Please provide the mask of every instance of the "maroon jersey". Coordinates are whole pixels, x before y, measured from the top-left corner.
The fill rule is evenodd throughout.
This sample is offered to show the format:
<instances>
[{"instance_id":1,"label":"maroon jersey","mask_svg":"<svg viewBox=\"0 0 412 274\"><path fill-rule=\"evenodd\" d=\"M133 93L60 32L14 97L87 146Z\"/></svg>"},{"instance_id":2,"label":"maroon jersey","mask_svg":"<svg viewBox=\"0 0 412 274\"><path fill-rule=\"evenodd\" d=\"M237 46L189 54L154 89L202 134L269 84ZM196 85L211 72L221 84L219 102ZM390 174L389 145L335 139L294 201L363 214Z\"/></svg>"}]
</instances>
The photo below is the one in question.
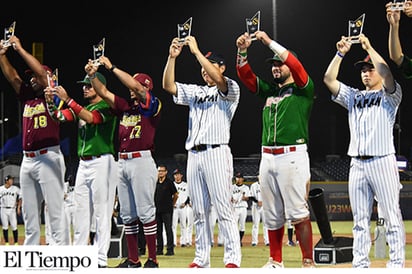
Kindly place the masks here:
<instances>
[{"instance_id":1,"label":"maroon jersey","mask_svg":"<svg viewBox=\"0 0 412 274\"><path fill-rule=\"evenodd\" d=\"M156 129L160 119L160 114L161 104L159 100L149 92L150 97L147 104L143 107L140 103L136 105L132 102L115 95L114 106L114 112L118 117L120 122L118 134L119 142L119 152L128 152L146 150L154 151L154 141Z\"/></svg>"},{"instance_id":2,"label":"maroon jersey","mask_svg":"<svg viewBox=\"0 0 412 274\"><path fill-rule=\"evenodd\" d=\"M60 128L59 123L51 118L47 110L46 102L44 96L36 96L34 90L29 85L21 84L19 100L21 101L23 108L23 137L22 146L23 150L30 151L38 150L47 147L59 145L60 139Z\"/></svg>"}]
</instances>

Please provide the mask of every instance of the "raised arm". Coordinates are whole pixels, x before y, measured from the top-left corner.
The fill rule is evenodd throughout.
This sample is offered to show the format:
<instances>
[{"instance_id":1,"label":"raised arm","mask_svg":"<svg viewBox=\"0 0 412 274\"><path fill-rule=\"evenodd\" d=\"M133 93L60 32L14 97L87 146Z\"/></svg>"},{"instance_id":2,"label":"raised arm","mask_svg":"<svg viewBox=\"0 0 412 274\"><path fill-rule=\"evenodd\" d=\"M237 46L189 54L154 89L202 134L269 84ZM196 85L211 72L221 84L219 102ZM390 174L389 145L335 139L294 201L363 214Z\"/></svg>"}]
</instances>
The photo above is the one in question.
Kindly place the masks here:
<instances>
[{"instance_id":1,"label":"raised arm","mask_svg":"<svg viewBox=\"0 0 412 274\"><path fill-rule=\"evenodd\" d=\"M330 63L324 75L323 80L325 84L333 95L337 96L339 91L340 83L337 79L341 63L345 54L350 50L351 46L351 44L346 37L342 36L340 42L339 40L336 44L337 51Z\"/></svg>"},{"instance_id":2,"label":"raised arm","mask_svg":"<svg viewBox=\"0 0 412 274\"><path fill-rule=\"evenodd\" d=\"M176 58L180 55L183 45L184 44L180 43L178 38L174 38L171 43L170 47L169 48L169 53L165 67L163 72L162 83L162 88L169 93L176 96L177 94L177 89L175 81L175 70Z\"/></svg>"},{"instance_id":3,"label":"raised arm","mask_svg":"<svg viewBox=\"0 0 412 274\"><path fill-rule=\"evenodd\" d=\"M403 60L403 54L399 36L399 32L400 18L401 14L400 11L395 11L391 9L391 2L390 2L386 4L386 14L387 20L389 24L389 34L388 41L389 55L391 59L391 60L395 62L397 66L400 66Z\"/></svg>"}]
</instances>

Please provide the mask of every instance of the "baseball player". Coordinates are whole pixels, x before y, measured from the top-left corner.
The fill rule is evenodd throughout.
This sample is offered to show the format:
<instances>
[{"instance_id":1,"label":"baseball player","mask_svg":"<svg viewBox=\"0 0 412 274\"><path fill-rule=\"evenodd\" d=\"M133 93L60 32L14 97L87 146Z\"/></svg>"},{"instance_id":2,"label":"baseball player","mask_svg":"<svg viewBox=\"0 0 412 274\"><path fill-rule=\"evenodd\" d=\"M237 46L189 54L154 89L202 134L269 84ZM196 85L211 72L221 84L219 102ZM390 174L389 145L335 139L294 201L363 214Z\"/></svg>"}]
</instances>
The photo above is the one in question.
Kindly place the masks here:
<instances>
[{"instance_id":1,"label":"baseball player","mask_svg":"<svg viewBox=\"0 0 412 274\"><path fill-rule=\"evenodd\" d=\"M352 157L349 174L349 198L353 215L353 258L352 265L356 268L366 268L370 266L369 254L371 246L370 223L375 195L379 202L380 208L379 214L386 220L386 236L389 247L389 260L386 267L404 267L405 261L405 231L400 208L399 199L401 187L393 139L393 128L397 111L402 99L402 91L400 86L394 78L386 62L372 46L369 40L364 34L359 34L361 48L369 54L364 60L355 63L355 67L360 71L361 79L365 89L361 90L349 86L337 80L339 69L344 57L353 45L347 37L343 37L336 44L337 52L331 61L324 75L324 82L332 94L332 100L348 110L348 120L350 132L350 142L347 154Z\"/></svg>"},{"instance_id":2,"label":"baseball player","mask_svg":"<svg viewBox=\"0 0 412 274\"><path fill-rule=\"evenodd\" d=\"M163 74L163 89L172 95L175 103L189 107L189 118L188 135L186 140L185 147L188 151L187 172L187 180L190 184L189 193L193 206L195 230L196 228L195 257L189 267L210 267L211 238L209 218L211 204L215 205L221 230L225 239L224 260L225 267L230 268L240 267L241 261L241 255L239 235L237 225L234 218L233 206L230 201L231 193L231 181L233 174L233 157L229 146L231 122L237 108L240 96L240 90L237 82L223 75L227 66L224 59L221 55L209 51L205 56L200 51L196 40L194 36L189 36L181 43L177 37L173 39L170 46L168 59ZM201 66L201 73L206 85L186 84L175 81L175 69L176 59L180 54L184 46L188 46L191 52Z\"/></svg>"},{"instance_id":3,"label":"baseball player","mask_svg":"<svg viewBox=\"0 0 412 274\"><path fill-rule=\"evenodd\" d=\"M0 186L0 198L1 218L1 222L2 226L5 245L9 245L8 230L9 224L13 233L14 244L18 246L18 234L17 219L17 215L21 215L21 206L22 202L20 188L14 185L13 186L14 177L8 174L4 179L4 185Z\"/></svg>"},{"instance_id":4,"label":"baseball player","mask_svg":"<svg viewBox=\"0 0 412 274\"><path fill-rule=\"evenodd\" d=\"M22 143L23 151L23 159L21 164L19 177L22 197L22 208L25 227L25 245L39 245L41 232L40 224L43 199L49 206L49 213L52 236L56 245L67 245L69 242L63 202L64 194L64 176L66 168L63 155L60 148L60 127L59 122L52 119L47 110L43 89L48 85L47 74L53 71L49 68L41 64L37 59L23 48L20 41L16 36L12 36L10 40L12 47L16 53L20 55L29 67L25 72L30 78L30 84L24 83L22 79L7 58L6 52L10 47L3 47L3 39L0 43L0 67L4 75L15 91L23 106L22 129L23 139Z\"/></svg>"},{"instance_id":5,"label":"baseball player","mask_svg":"<svg viewBox=\"0 0 412 274\"><path fill-rule=\"evenodd\" d=\"M269 261L264 267L274 268L283 267L282 250L285 224L288 219L295 225L296 236L301 244L302 262L302 267L314 267L312 229L307 199L310 181L310 165L307 144L309 136L309 119L314 99L314 84L301 63L294 54L272 39L263 31L258 31L254 33L258 41L260 41L274 53L274 57L266 60L271 66L273 81L267 81L255 75L248 61L248 54L247 50L252 41L249 34L245 33L237 38L236 43L238 48L237 61L237 74L245 86L253 93L266 100L262 114L263 125L262 130L262 155L259 170L265 226L268 230L270 249Z\"/></svg>"},{"instance_id":6,"label":"baseball player","mask_svg":"<svg viewBox=\"0 0 412 274\"><path fill-rule=\"evenodd\" d=\"M175 169L173 172L175 186L178 192L178 198L175 204L175 207L173 212L172 223L172 227L174 240L174 244L176 247L177 235L177 228L178 222L180 225L180 232L181 234L180 239L180 243L181 247L185 247L189 244L188 221L187 223L188 218L187 214L188 214L186 207L188 207L189 200L188 191L188 186L187 182L183 181L183 174L179 169Z\"/></svg>"},{"instance_id":7,"label":"baseball player","mask_svg":"<svg viewBox=\"0 0 412 274\"><path fill-rule=\"evenodd\" d=\"M111 219L117 183L117 165L114 158L114 142L117 119L111 111L109 106L96 92L91 82L94 77L105 86L106 78L100 73L96 72L95 74L86 75L84 79L76 83L82 84L83 98L88 101L88 105L83 107L70 97L63 86L47 87L45 91L47 106L50 115L61 122L78 122L78 147L77 152L80 159L76 175L74 191L75 213L73 245L88 245L91 225L94 218L96 222L96 236L95 240L98 247L98 267L103 268L107 267L107 255L110 245ZM63 109L57 109L52 99L55 94L69 107Z\"/></svg>"},{"instance_id":8,"label":"baseball player","mask_svg":"<svg viewBox=\"0 0 412 274\"><path fill-rule=\"evenodd\" d=\"M403 52L402 47L400 42L399 33L400 21L401 15L401 11L397 10L391 10L392 2L386 3L387 20L389 24L389 33L388 42L389 54L391 59L397 66L405 78L412 79L412 60L407 56ZM412 17L412 1L405 1L405 6L403 11L407 16Z\"/></svg>"},{"instance_id":9,"label":"baseball player","mask_svg":"<svg viewBox=\"0 0 412 274\"><path fill-rule=\"evenodd\" d=\"M240 243L242 247L242 240L245 232L245 228L247 216L248 201L250 195L250 191L248 186L244 184L244 177L242 173L238 172L235 176L235 183L232 189L232 198L231 200L234 205L235 211L235 217L239 227Z\"/></svg>"},{"instance_id":10,"label":"baseball player","mask_svg":"<svg viewBox=\"0 0 412 274\"><path fill-rule=\"evenodd\" d=\"M105 55L99 58L104 67L112 72L130 92L130 99L126 100L113 93L104 85L96 79L91 79L96 91L110 106L120 120L118 138L119 151L118 155L119 177L118 194L120 206L120 215L125 225L125 230L128 249L128 258L117 266L120 267L141 267L138 251L138 231L143 229L148 250L148 258L144 265L145 268L158 268L156 253L157 223L155 217L156 208L154 202L154 196L158 174L156 164L153 158L155 133L159 122L162 104L160 100L152 93L153 81L149 75L142 73L137 73L132 76L111 63ZM93 75L98 69L90 62L86 68L88 75ZM143 226L139 226L139 218Z\"/></svg>"},{"instance_id":11,"label":"baseball player","mask_svg":"<svg viewBox=\"0 0 412 274\"><path fill-rule=\"evenodd\" d=\"M250 196L249 198L252 202L251 206L252 222L252 238L251 242L252 246L257 246L259 241L259 227L262 219L263 227L263 234L265 246L269 244L267 228L264 224L264 217L262 203L262 198L259 179L255 182L250 185Z\"/></svg>"},{"instance_id":12,"label":"baseball player","mask_svg":"<svg viewBox=\"0 0 412 274\"><path fill-rule=\"evenodd\" d=\"M70 240L70 244L72 244L72 227L74 227L74 215L75 211L74 192L75 180L73 176L74 175L69 174L65 183L65 190L64 203L67 222L68 226L69 226Z\"/></svg>"},{"instance_id":13,"label":"baseball player","mask_svg":"<svg viewBox=\"0 0 412 274\"><path fill-rule=\"evenodd\" d=\"M212 203L210 206L209 220L211 236L211 246L213 247L215 242L214 241L214 234L216 223L218 226L218 231L217 244L219 247L224 245L224 241L222 230L220 227L218 221L217 223L218 217L215 206Z\"/></svg>"}]
</instances>

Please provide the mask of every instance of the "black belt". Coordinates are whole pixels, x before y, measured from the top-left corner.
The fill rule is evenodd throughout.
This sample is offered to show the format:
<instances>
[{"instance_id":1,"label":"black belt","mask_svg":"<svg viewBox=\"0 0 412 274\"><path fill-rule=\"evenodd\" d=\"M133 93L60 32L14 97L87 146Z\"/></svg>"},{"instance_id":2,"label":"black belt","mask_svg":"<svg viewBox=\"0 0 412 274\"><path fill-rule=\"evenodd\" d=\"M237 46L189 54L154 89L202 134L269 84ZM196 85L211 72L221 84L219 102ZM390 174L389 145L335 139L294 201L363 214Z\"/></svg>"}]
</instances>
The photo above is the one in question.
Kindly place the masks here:
<instances>
[{"instance_id":1,"label":"black belt","mask_svg":"<svg viewBox=\"0 0 412 274\"><path fill-rule=\"evenodd\" d=\"M208 149L209 148L216 148L220 146L220 144L207 145L205 144L198 144L200 145L195 145L195 146L191 148L191 150L198 151L204 151Z\"/></svg>"},{"instance_id":2,"label":"black belt","mask_svg":"<svg viewBox=\"0 0 412 274\"><path fill-rule=\"evenodd\" d=\"M13 209L15 207L3 207L1 208L9 209Z\"/></svg>"},{"instance_id":3,"label":"black belt","mask_svg":"<svg viewBox=\"0 0 412 274\"><path fill-rule=\"evenodd\" d=\"M354 158L358 159L359 160L368 160L373 158L376 156L355 156Z\"/></svg>"}]
</instances>

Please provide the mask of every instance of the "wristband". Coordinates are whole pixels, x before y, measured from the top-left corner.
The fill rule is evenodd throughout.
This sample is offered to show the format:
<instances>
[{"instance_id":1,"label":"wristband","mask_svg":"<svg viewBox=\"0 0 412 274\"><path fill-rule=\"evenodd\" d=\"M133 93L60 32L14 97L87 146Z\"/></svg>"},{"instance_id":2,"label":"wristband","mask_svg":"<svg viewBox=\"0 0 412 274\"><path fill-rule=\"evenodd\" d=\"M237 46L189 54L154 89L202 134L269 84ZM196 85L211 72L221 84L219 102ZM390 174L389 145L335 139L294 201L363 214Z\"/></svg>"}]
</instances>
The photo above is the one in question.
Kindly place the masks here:
<instances>
[{"instance_id":1,"label":"wristband","mask_svg":"<svg viewBox=\"0 0 412 274\"><path fill-rule=\"evenodd\" d=\"M96 78L96 73L92 74L94 75L89 75L88 77L89 79L93 79Z\"/></svg>"},{"instance_id":2,"label":"wristband","mask_svg":"<svg viewBox=\"0 0 412 274\"><path fill-rule=\"evenodd\" d=\"M340 52L338 51L337 50L336 55L339 56L341 58L345 57L343 56L345 55Z\"/></svg>"},{"instance_id":3,"label":"wristband","mask_svg":"<svg viewBox=\"0 0 412 274\"><path fill-rule=\"evenodd\" d=\"M112 73L114 69L118 67L115 65L111 65L113 66L109 69Z\"/></svg>"},{"instance_id":4,"label":"wristband","mask_svg":"<svg viewBox=\"0 0 412 274\"><path fill-rule=\"evenodd\" d=\"M80 115L79 114L83 108L83 107L76 102L71 98L70 98L67 103L67 104L73 111L76 115Z\"/></svg>"}]
</instances>

